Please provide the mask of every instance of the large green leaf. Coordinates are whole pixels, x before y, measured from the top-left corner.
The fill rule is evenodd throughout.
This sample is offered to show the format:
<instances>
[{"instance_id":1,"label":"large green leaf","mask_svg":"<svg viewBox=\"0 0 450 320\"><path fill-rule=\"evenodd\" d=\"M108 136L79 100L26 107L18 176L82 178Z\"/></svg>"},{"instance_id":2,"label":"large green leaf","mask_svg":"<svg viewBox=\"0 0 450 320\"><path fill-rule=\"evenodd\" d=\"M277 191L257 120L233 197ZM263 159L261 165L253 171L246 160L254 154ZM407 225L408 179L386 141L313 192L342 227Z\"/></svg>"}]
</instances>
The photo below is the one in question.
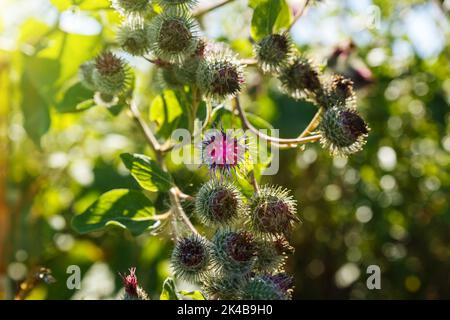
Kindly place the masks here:
<instances>
[{"instance_id":1,"label":"large green leaf","mask_svg":"<svg viewBox=\"0 0 450 320\"><path fill-rule=\"evenodd\" d=\"M140 191L124 189L116 189L107 192L102 195L83 213L74 217L72 221L72 225L75 230L82 234L90 232L102 230L109 225L115 225L129 230L133 235L138 235L151 228L156 222L153 218L155 214L155 209L152 202Z\"/></svg>"},{"instance_id":2,"label":"large green leaf","mask_svg":"<svg viewBox=\"0 0 450 320\"><path fill-rule=\"evenodd\" d=\"M173 185L173 180L170 174L162 170L157 163L148 157L144 155L136 154L130 154L126 153L121 155L122 160L125 165L130 171L133 177L134 177L141 187L148 191L157 192L159 191L164 192L168 191Z\"/></svg>"},{"instance_id":3,"label":"large green leaf","mask_svg":"<svg viewBox=\"0 0 450 320\"><path fill-rule=\"evenodd\" d=\"M284 28L288 27L291 21L291 14L288 6L285 0L261 0L256 3L255 1L250 1L250 6L254 7L254 11L251 24L251 35L257 41L274 32L277 32Z\"/></svg>"},{"instance_id":4,"label":"large green leaf","mask_svg":"<svg viewBox=\"0 0 450 320\"><path fill-rule=\"evenodd\" d=\"M31 80L27 72L26 71L21 80L20 88L23 93L21 103L21 109L24 116L24 127L28 135L39 146L41 137L49 130L51 121L48 102L43 97L36 86Z\"/></svg>"},{"instance_id":5,"label":"large green leaf","mask_svg":"<svg viewBox=\"0 0 450 320\"><path fill-rule=\"evenodd\" d=\"M170 90L164 90L164 92L153 100L150 109L150 120L156 124L157 128L157 134L165 138L169 138L174 130L178 128L188 128L187 117L187 104L189 103L185 92Z\"/></svg>"},{"instance_id":6,"label":"large green leaf","mask_svg":"<svg viewBox=\"0 0 450 320\"><path fill-rule=\"evenodd\" d=\"M160 296L160 300L178 300L178 297L176 293L176 288L173 279L169 278L168 278L164 281L162 291Z\"/></svg>"}]
</instances>

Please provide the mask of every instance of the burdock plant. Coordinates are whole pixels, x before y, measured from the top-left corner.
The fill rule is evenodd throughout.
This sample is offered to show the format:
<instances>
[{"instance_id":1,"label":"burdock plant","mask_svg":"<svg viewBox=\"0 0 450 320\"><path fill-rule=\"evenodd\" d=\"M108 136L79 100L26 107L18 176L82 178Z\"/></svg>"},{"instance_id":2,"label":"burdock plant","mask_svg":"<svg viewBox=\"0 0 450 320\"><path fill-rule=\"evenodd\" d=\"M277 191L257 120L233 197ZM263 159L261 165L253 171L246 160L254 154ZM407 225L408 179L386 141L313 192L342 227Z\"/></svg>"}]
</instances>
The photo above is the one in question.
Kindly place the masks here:
<instances>
[{"instance_id":1,"label":"burdock plant","mask_svg":"<svg viewBox=\"0 0 450 320\"><path fill-rule=\"evenodd\" d=\"M91 91L94 98L86 101L90 107L92 102L109 108L118 105L126 108L143 133L153 155L122 154L122 161L144 191L119 189L106 192L87 210L73 219L73 226L82 233L99 230L110 224L128 228L136 235L145 233L154 234L167 226L174 243L171 259L171 268L175 278L189 283L210 299L291 299L294 281L285 271L285 262L295 250L288 241L298 221L296 201L289 190L279 186L260 185L260 174L268 163L252 163L249 133L279 149L295 148L318 141L334 155L348 155L362 149L370 129L357 110L356 97L351 80L339 75L328 75L296 48L289 34L293 24L271 30L261 30L254 46L254 56L244 60L227 45L201 36L198 20L208 12L229 2L192 11L197 0L112 0L112 5L122 16L115 44L105 40L103 52L80 66L78 76L81 85ZM318 111L306 128L295 138L279 138L260 131L255 127L269 127L255 115L249 116L245 105L263 89L260 80L272 76L279 80L279 89L294 99L306 99L317 107ZM178 149L175 139L167 139L172 129L184 128L200 150L200 170L207 171L188 185L176 185L180 181L185 181L178 167L166 157ZM134 267L123 278L125 292L122 298L128 300L148 299L148 295L139 287ZM149 112L154 123L150 125L140 109L148 99L158 94L155 83L164 89ZM131 74L126 59L131 57L130 65L147 64L136 73L136 83L131 83ZM241 104L240 94L250 90L253 94ZM246 88L244 69L252 68ZM183 193L190 188L197 188L194 195ZM195 146L187 144L183 150L189 153ZM69 90L77 93L70 101L79 99L79 90ZM181 296L182 292L172 292L172 297Z\"/></svg>"}]
</instances>

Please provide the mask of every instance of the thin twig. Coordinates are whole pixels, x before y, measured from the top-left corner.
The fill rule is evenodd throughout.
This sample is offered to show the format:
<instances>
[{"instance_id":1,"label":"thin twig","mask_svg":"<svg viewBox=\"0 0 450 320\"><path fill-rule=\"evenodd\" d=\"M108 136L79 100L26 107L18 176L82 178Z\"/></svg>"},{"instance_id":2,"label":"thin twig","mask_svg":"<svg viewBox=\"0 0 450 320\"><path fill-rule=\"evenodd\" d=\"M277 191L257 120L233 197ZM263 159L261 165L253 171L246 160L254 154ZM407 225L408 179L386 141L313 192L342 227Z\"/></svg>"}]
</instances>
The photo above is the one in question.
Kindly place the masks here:
<instances>
[{"instance_id":1,"label":"thin twig","mask_svg":"<svg viewBox=\"0 0 450 320\"><path fill-rule=\"evenodd\" d=\"M139 110L136 105L134 101L132 101L129 105L130 110L132 115L134 119L141 129L147 141L157 154L161 154L161 146L157 139L150 128L148 126L142 118Z\"/></svg>"},{"instance_id":2,"label":"thin twig","mask_svg":"<svg viewBox=\"0 0 450 320\"><path fill-rule=\"evenodd\" d=\"M296 147L296 146L312 142L318 141L321 137L320 135L316 135L312 136L298 138L286 139L279 138L267 135L261 132L250 123L239 101L238 97L233 98L234 104L237 111L243 125L245 129L248 129L261 138L272 143L280 145L288 145L292 147Z\"/></svg>"},{"instance_id":3,"label":"thin twig","mask_svg":"<svg viewBox=\"0 0 450 320\"><path fill-rule=\"evenodd\" d=\"M200 18L204 15L225 5L234 1L235 0L225 0L223 1L206 8L200 10L193 14L194 17L196 18Z\"/></svg>"},{"instance_id":4,"label":"thin twig","mask_svg":"<svg viewBox=\"0 0 450 320\"><path fill-rule=\"evenodd\" d=\"M299 11L294 17L293 20L290 25L287 29L289 32L296 23L302 16L306 10L307 6L308 7L310 0L306 0L304 5L303 6Z\"/></svg>"},{"instance_id":5,"label":"thin twig","mask_svg":"<svg viewBox=\"0 0 450 320\"><path fill-rule=\"evenodd\" d=\"M251 175L250 179L251 177L251 182L254 189L256 193L258 193L260 189L259 190L259 185L254 173L253 171Z\"/></svg>"},{"instance_id":6,"label":"thin twig","mask_svg":"<svg viewBox=\"0 0 450 320\"><path fill-rule=\"evenodd\" d=\"M175 211L176 215L180 217L186 225L193 233L198 235L199 233L192 223L182 207L180 202L179 193L179 189L176 187L172 187L169 191L170 200L172 205L173 210Z\"/></svg>"},{"instance_id":7,"label":"thin twig","mask_svg":"<svg viewBox=\"0 0 450 320\"><path fill-rule=\"evenodd\" d=\"M248 66L258 65L258 61L254 58L248 58L246 59L242 59L240 60L241 64Z\"/></svg>"},{"instance_id":8,"label":"thin twig","mask_svg":"<svg viewBox=\"0 0 450 320\"><path fill-rule=\"evenodd\" d=\"M305 129L299 136L299 138L302 138L307 136L313 132L318 126L320 123L320 119L322 115L323 111L323 108L320 108L315 115L309 124Z\"/></svg>"}]
</instances>

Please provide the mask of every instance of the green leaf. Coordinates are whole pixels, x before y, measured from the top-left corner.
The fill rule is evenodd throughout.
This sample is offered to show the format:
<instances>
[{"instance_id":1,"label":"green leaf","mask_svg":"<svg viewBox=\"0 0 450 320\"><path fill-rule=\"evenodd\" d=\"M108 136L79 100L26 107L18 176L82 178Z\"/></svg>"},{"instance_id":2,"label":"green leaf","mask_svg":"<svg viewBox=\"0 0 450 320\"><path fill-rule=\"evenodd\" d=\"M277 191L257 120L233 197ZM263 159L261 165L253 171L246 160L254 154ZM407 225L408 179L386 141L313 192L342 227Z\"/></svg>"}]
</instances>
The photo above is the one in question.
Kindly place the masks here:
<instances>
[{"instance_id":1,"label":"green leaf","mask_svg":"<svg viewBox=\"0 0 450 320\"><path fill-rule=\"evenodd\" d=\"M175 283L174 283L173 279L169 278L168 278L164 281L162 291L160 296L160 300L178 300L178 297L176 293Z\"/></svg>"},{"instance_id":2,"label":"green leaf","mask_svg":"<svg viewBox=\"0 0 450 320\"><path fill-rule=\"evenodd\" d=\"M292 21L292 15L289 6L285 0L279 0L281 8L277 18L273 27L273 32L278 32L289 27Z\"/></svg>"},{"instance_id":3,"label":"green leaf","mask_svg":"<svg viewBox=\"0 0 450 320\"><path fill-rule=\"evenodd\" d=\"M155 209L152 202L140 191L124 189L116 189L107 192L100 196L86 211L79 215L75 216L72 220L72 226L79 233L83 234L104 229L107 225L115 225L129 230L133 235L138 235L151 228L156 222L153 218L155 214Z\"/></svg>"},{"instance_id":4,"label":"green leaf","mask_svg":"<svg viewBox=\"0 0 450 320\"><path fill-rule=\"evenodd\" d=\"M173 185L173 180L170 174L162 170L157 163L148 157L144 155L138 154L131 154L125 153L120 156L124 164L130 171L132 176L134 177L141 187L148 191L155 192L161 191L162 192L167 192Z\"/></svg>"},{"instance_id":5,"label":"green leaf","mask_svg":"<svg viewBox=\"0 0 450 320\"><path fill-rule=\"evenodd\" d=\"M185 291L181 291L178 293L184 296L192 299L193 300L206 300L205 296L199 291L190 291L192 292Z\"/></svg>"},{"instance_id":6,"label":"green leaf","mask_svg":"<svg viewBox=\"0 0 450 320\"><path fill-rule=\"evenodd\" d=\"M21 79L20 88L23 93L22 97L21 106L22 112L24 116L24 126L28 135L36 144L40 144L41 137L49 130L51 123L50 113L49 109L53 105L54 89L54 79L58 76L60 69L60 65L58 61L30 56L22 55L24 72Z\"/></svg>"},{"instance_id":7,"label":"green leaf","mask_svg":"<svg viewBox=\"0 0 450 320\"><path fill-rule=\"evenodd\" d=\"M291 19L291 14L288 6L285 0L260 0L257 5L255 1L250 1L250 6L254 7L254 11L251 24L251 36L257 41L261 39L265 36L278 31L289 26Z\"/></svg>"},{"instance_id":8,"label":"green leaf","mask_svg":"<svg viewBox=\"0 0 450 320\"><path fill-rule=\"evenodd\" d=\"M95 102L92 98L93 96L93 92L87 89L79 82L78 82L66 90L63 94L62 100L57 103L56 108L60 113L64 113L77 112L85 110L95 106Z\"/></svg>"},{"instance_id":9,"label":"green leaf","mask_svg":"<svg viewBox=\"0 0 450 320\"><path fill-rule=\"evenodd\" d=\"M21 90L24 94L21 103L21 109L24 116L24 128L30 138L39 146L41 137L49 130L51 122L48 104L47 103L27 75L24 75L21 84Z\"/></svg>"},{"instance_id":10,"label":"green leaf","mask_svg":"<svg viewBox=\"0 0 450 320\"><path fill-rule=\"evenodd\" d=\"M156 123L157 129L157 134L165 138L170 137L173 131L177 128L187 128L186 110L185 106L186 102L186 97L183 97L184 93L171 90L164 90L164 92L153 100L150 109L150 120Z\"/></svg>"}]
</instances>

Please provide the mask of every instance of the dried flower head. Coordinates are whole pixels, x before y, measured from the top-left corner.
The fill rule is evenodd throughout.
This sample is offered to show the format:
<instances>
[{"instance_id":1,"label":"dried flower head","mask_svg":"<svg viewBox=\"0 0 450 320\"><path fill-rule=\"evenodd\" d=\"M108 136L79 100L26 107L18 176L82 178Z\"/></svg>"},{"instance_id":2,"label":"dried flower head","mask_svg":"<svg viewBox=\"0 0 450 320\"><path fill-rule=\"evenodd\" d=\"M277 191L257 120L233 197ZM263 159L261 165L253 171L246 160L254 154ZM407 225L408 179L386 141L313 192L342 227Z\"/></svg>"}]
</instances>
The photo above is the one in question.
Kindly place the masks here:
<instances>
[{"instance_id":1,"label":"dried flower head","mask_svg":"<svg viewBox=\"0 0 450 320\"><path fill-rule=\"evenodd\" d=\"M197 215L204 224L209 226L220 225L228 225L234 221L240 216L243 210L243 197L237 188L232 184L222 179L212 179L201 187L196 197L195 206L195 211Z\"/></svg>"},{"instance_id":2,"label":"dried flower head","mask_svg":"<svg viewBox=\"0 0 450 320\"><path fill-rule=\"evenodd\" d=\"M151 50L157 57L167 61L180 63L195 52L197 48L198 38L197 34L198 30L198 25L187 13L176 10L169 10L155 17L149 24L148 35L151 45Z\"/></svg>"},{"instance_id":3,"label":"dried flower head","mask_svg":"<svg viewBox=\"0 0 450 320\"><path fill-rule=\"evenodd\" d=\"M224 273L228 273L236 275L243 274L247 274L252 268L256 254L256 246L253 235L249 232L245 231L232 231L228 229L223 230L218 230L213 239L213 259L215 268L219 271Z\"/></svg>"},{"instance_id":4,"label":"dried flower head","mask_svg":"<svg viewBox=\"0 0 450 320\"><path fill-rule=\"evenodd\" d=\"M334 107L327 109L322 118L319 126L319 130L321 134L321 143L325 149L329 149L332 155L345 156L360 151L364 145L370 129L364 120L360 116L356 110L337 107Z\"/></svg>"},{"instance_id":5,"label":"dried flower head","mask_svg":"<svg viewBox=\"0 0 450 320\"><path fill-rule=\"evenodd\" d=\"M243 65L237 60L235 55L228 49L222 46L217 46L216 48L208 49L204 59L200 64L197 71L197 84L202 92L207 96L217 101L221 101L227 98L234 96L241 91L242 85L244 82Z\"/></svg>"},{"instance_id":6,"label":"dried flower head","mask_svg":"<svg viewBox=\"0 0 450 320\"><path fill-rule=\"evenodd\" d=\"M277 236L273 243L276 250L279 255L290 255L294 254L295 250L296 249L292 246L290 244L287 239L283 236Z\"/></svg>"},{"instance_id":7,"label":"dried flower head","mask_svg":"<svg viewBox=\"0 0 450 320\"><path fill-rule=\"evenodd\" d=\"M198 282L207 271L210 259L210 250L207 241L198 235L193 235L182 238L177 241L172 254L171 264L175 275L187 281L194 282Z\"/></svg>"},{"instance_id":8,"label":"dried flower head","mask_svg":"<svg viewBox=\"0 0 450 320\"><path fill-rule=\"evenodd\" d=\"M250 223L255 230L264 234L279 235L288 235L292 228L294 222L299 220L296 216L296 203L295 201L288 191L280 187L263 186L252 198L250 201Z\"/></svg>"},{"instance_id":9,"label":"dried flower head","mask_svg":"<svg viewBox=\"0 0 450 320\"><path fill-rule=\"evenodd\" d=\"M340 75L335 74L331 78L326 86L326 88L321 95L317 97L318 102L320 106L326 109L333 107L341 107L345 108L356 109L356 97L355 93L353 89L353 81Z\"/></svg>"},{"instance_id":10,"label":"dried flower head","mask_svg":"<svg viewBox=\"0 0 450 320\"><path fill-rule=\"evenodd\" d=\"M255 54L264 72L278 72L283 64L287 62L289 58L292 53L292 42L288 33L283 33L279 34L270 34L263 38L260 42L255 45Z\"/></svg>"},{"instance_id":11,"label":"dried flower head","mask_svg":"<svg viewBox=\"0 0 450 320\"><path fill-rule=\"evenodd\" d=\"M320 78L320 74L318 69L310 60L303 57L297 57L290 62L290 63L283 66L280 71L279 79L285 92L296 99L306 99L313 100L317 94L321 94L322 90L322 86Z\"/></svg>"}]
</instances>

